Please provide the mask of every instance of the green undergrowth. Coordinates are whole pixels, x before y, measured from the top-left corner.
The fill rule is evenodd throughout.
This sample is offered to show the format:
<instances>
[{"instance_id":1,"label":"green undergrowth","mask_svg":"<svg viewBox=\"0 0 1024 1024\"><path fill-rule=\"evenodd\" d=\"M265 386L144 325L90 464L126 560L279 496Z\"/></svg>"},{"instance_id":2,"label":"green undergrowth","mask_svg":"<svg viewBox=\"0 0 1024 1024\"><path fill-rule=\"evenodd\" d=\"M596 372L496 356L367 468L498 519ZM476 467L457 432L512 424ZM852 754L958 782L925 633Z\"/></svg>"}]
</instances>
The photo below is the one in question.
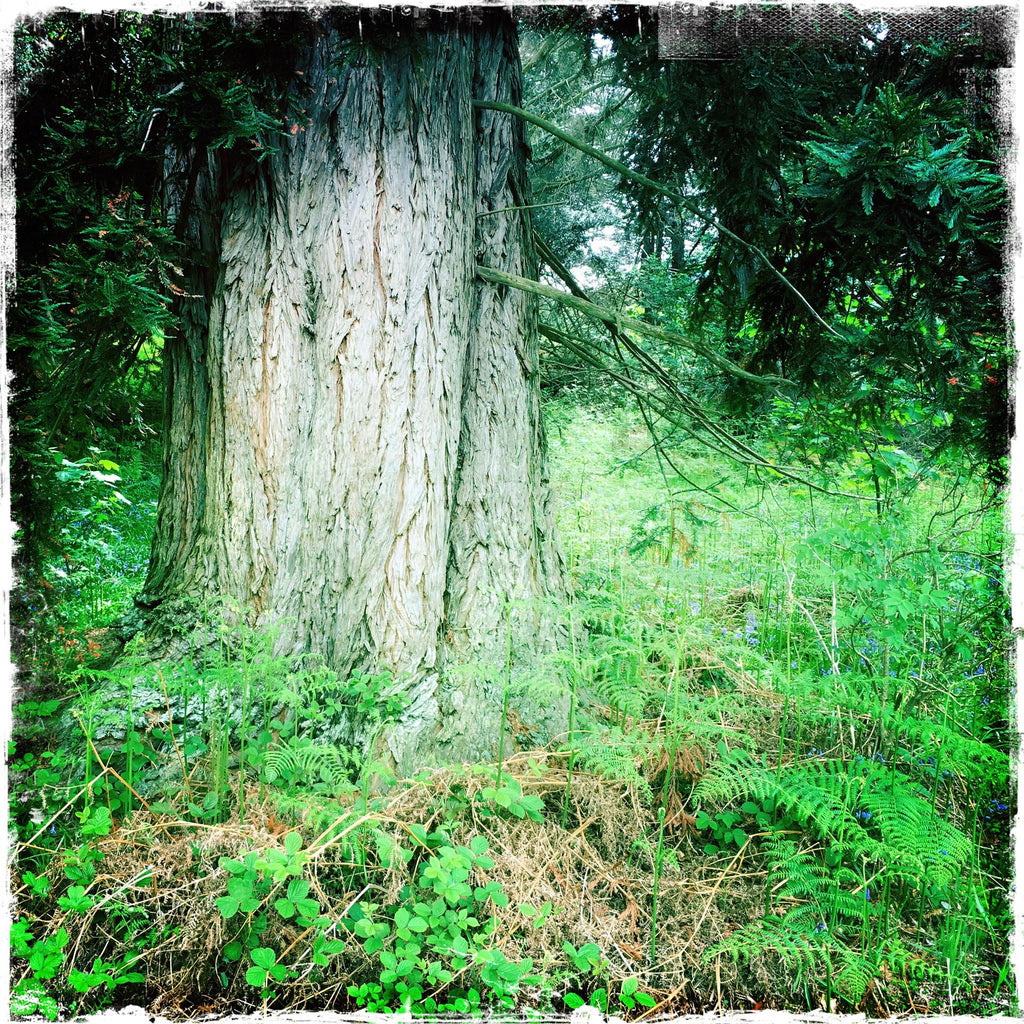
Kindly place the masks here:
<instances>
[{"instance_id":1,"label":"green undergrowth","mask_svg":"<svg viewBox=\"0 0 1024 1024\"><path fill-rule=\"evenodd\" d=\"M127 652L108 658L103 632L141 586L147 533L152 474L107 452L74 468L70 494L96 525L68 530L66 550L24 600L46 599L22 641L31 656L10 755L15 921L11 934L13 1010L53 1017L135 1002L169 1014L279 1006L459 1014L506 1008L543 1014L589 1004L616 1015L759 1006L901 1012L1013 1012L1009 959L1010 687L1001 512L981 484L941 465L909 486L889 480L884 507L777 482L769 486L697 451L684 452L690 481L666 478L630 415L555 404L548 412L552 475L561 499L560 530L576 589L565 627L572 639L550 676L573 695L561 744L534 750L513 701L495 712L495 763L453 766L398 780L370 743L346 745L339 720L370 736L404 711L400 690L386 673L339 676L312 658L297 663L275 655L273 636L251 632L223 604L211 603L204 626L213 639L189 658L157 666ZM841 489L877 495L862 466L851 465Z\"/></svg>"}]
</instances>

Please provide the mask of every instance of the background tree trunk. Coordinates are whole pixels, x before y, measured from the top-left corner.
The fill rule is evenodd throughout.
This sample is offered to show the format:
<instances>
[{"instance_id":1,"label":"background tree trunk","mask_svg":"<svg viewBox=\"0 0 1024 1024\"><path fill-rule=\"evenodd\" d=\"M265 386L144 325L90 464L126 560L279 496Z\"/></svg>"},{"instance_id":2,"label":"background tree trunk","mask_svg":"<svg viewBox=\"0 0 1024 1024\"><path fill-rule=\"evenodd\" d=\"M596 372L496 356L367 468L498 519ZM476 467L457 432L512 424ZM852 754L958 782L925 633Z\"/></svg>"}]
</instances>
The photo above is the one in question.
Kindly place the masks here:
<instances>
[{"instance_id":1,"label":"background tree trunk","mask_svg":"<svg viewBox=\"0 0 1024 1024\"><path fill-rule=\"evenodd\" d=\"M477 261L533 277L527 213L502 209L525 205L524 137L509 116L472 109L474 97L519 102L519 67L513 27L507 14L494 12L473 25L462 18L385 45L373 58L340 63L338 34L323 28L296 65L297 129L261 163L246 153L203 154L185 237L206 258L183 305L181 337L167 344L167 428L164 480L144 602L153 608L158 631L201 597L226 594L251 611L256 624L279 627L287 653L317 653L342 674L356 668L386 668L402 681L410 707L385 738L399 769L412 770L424 761L493 755L502 698L473 671L451 671L457 662L504 662L510 621L518 664L555 641L554 619L535 610L565 597L565 578L553 526L539 411L535 312L530 297L474 281ZM533 614L505 612L509 601L532 601Z\"/></svg>"}]
</instances>

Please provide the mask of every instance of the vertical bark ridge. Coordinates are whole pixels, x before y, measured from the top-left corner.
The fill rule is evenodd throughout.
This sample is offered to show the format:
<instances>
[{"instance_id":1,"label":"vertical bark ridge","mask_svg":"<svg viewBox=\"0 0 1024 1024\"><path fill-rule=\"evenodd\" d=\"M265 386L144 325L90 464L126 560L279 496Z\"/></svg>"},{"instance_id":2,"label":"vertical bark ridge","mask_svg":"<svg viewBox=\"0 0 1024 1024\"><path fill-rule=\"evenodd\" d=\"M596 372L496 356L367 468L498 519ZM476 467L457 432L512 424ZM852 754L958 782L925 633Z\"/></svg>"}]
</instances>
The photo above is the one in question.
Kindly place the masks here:
<instances>
[{"instance_id":1,"label":"vertical bark ridge","mask_svg":"<svg viewBox=\"0 0 1024 1024\"><path fill-rule=\"evenodd\" d=\"M447 670L441 676L434 719L417 736L391 737L396 759L409 763L494 756L502 705L501 689L486 678L505 662L508 629L520 677L534 667L539 653L552 650L558 641L554 609L566 600L566 579L555 530L539 404L539 372L535 302L524 293L478 285L474 290L473 312L463 380L462 417L446 576ZM474 201L476 222L474 250L478 260L533 278L536 272L528 212L492 212L526 204L525 138L521 125L510 117L480 110L475 117ZM518 104L522 94L516 35L510 19L490 19L476 34L474 96ZM516 699L526 718L552 732L562 727L561 701L548 699L546 707L521 692ZM481 665L479 672L450 671L457 663Z\"/></svg>"},{"instance_id":2,"label":"vertical bark ridge","mask_svg":"<svg viewBox=\"0 0 1024 1024\"><path fill-rule=\"evenodd\" d=\"M539 409L535 315L530 297L473 282L478 257L521 274L533 273L526 219L517 212L478 219L478 213L520 203L525 195L524 139L513 119L472 109L473 93L518 102L519 70L509 14L494 10L475 23L462 18L338 71L332 64L339 39L323 31L296 65L296 94L305 120L262 164L234 153L211 160L198 181L188 237L207 259L175 344L169 346L166 466L146 598L169 607L179 598L225 593L255 612L258 623L281 628L285 651L319 653L340 673L372 663L405 678L411 707L387 738L393 758L404 770L436 757L471 756L489 748L494 695L449 670L457 658L494 656L508 600L565 596L544 469ZM472 708L461 727L450 713Z\"/></svg>"}]
</instances>

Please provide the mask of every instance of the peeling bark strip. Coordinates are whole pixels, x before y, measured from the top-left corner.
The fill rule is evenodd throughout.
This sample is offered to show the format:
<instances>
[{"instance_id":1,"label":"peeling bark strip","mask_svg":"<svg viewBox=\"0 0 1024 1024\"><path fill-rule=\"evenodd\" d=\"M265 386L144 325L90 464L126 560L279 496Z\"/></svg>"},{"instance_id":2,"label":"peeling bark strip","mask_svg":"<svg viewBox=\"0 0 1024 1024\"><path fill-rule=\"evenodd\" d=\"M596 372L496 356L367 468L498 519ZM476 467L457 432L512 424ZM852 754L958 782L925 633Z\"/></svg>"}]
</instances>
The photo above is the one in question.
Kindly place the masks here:
<instances>
[{"instance_id":1,"label":"peeling bark strip","mask_svg":"<svg viewBox=\"0 0 1024 1024\"><path fill-rule=\"evenodd\" d=\"M310 122L261 163L224 152L207 157L183 234L199 254L179 338L168 344L165 472L144 602L152 606L223 593L252 609L259 624L280 627L292 652L317 652L343 674L359 664L385 667L409 681L410 714L388 739L400 769L414 769L421 760L490 754L501 705L467 675L447 672L456 659L504 660L506 602L565 598L564 570L555 537L540 424L535 303L531 295L475 281L477 258L524 276L535 272L526 216L518 210L477 217L526 202L522 127L507 114L473 109L473 97L519 103L520 76L514 30L507 13L494 11L472 24L454 17L440 29L419 31L411 46L387 46L377 59L332 67L341 39L323 30L296 64L296 89ZM515 646L533 650L551 640L520 629Z\"/></svg>"}]
</instances>

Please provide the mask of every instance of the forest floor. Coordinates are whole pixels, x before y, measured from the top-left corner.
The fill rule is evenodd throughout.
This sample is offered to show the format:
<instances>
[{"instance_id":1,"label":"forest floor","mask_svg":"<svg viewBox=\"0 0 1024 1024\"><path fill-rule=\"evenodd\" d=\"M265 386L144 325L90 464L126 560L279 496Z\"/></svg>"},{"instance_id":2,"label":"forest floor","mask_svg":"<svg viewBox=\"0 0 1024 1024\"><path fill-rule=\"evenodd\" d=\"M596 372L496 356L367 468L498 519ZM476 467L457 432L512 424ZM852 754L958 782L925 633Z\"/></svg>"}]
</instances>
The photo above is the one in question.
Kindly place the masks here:
<instances>
[{"instance_id":1,"label":"forest floor","mask_svg":"<svg viewBox=\"0 0 1024 1024\"><path fill-rule=\"evenodd\" d=\"M142 669L128 658L102 672L103 631L139 586L152 515L141 466L131 508L82 506L69 518L81 570L55 570L25 601L45 603L27 640L37 686L21 698L11 766L17 918L11 936L14 998L21 1014L83 1013L134 1002L177 1018L244 1008L286 1021L321 1020L303 1006L361 1007L360 1020L416 1002L422 1012L470 1018L485 1011L526 1010L533 1019L576 1008L634 1019L714 1007L763 1024L777 1007L799 1011L789 1020L866 1020L862 1013L823 1015L823 1007L885 1016L936 1011L1010 1012L1010 805L1007 638L1001 579L1002 525L978 482L936 474L905 495L894 488L884 515L873 507L747 477L699 452L682 452L694 482L667 481L629 414L556 403L547 409L552 477L560 497L560 531L577 592L572 611L581 637L570 658L522 685L544 690L557 670L578 699L565 742L539 749L511 712L495 724L496 761L388 781L386 769L324 740L321 726L340 700L381 705L385 680L290 670L260 635L237 635L213 664ZM264 731L280 706L290 708L286 728ZM856 465L842 488L870 486Z\"/></svg>"}]
</instances>

